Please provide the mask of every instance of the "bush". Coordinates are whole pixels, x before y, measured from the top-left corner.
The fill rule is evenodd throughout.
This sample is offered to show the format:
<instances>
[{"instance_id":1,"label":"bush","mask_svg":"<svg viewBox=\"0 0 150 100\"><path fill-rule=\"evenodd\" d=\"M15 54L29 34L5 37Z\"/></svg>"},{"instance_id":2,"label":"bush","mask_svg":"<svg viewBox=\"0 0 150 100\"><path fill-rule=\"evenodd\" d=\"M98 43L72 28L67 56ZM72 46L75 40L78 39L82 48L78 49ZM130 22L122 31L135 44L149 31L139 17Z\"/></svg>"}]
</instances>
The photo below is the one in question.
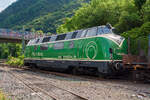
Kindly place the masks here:
<instances>
[{"instance_id":1,"label":"bush","mask_svg":"<svg viewBox=\"0 0 150 100\"><path fill-rule=\"evenodd\" d=\"M148 22L144 24L140 27L139 28L135 28L127 32L125 32L122 34L120 34L126 38L130 37L130 42L131 40L130 44L131 42L131 53L134 54L138 54L139 53L138 48L138 44L140 40L141 44L141 47L145 52L146 55L148 51L148 35L150 35L150 22Z\"/></svg>"},{"instance_id":2,"label":"bush","mask_svg":"<svg viewBox=\"0 0 150 100\"><path fill-rule=\"evenodd\" d=\"M12 66L16 66L20 67L24 65L24 55L20 56L16 58L11 56L8 57L7 65L8 64Z\"/></svg>"}]
</instances>

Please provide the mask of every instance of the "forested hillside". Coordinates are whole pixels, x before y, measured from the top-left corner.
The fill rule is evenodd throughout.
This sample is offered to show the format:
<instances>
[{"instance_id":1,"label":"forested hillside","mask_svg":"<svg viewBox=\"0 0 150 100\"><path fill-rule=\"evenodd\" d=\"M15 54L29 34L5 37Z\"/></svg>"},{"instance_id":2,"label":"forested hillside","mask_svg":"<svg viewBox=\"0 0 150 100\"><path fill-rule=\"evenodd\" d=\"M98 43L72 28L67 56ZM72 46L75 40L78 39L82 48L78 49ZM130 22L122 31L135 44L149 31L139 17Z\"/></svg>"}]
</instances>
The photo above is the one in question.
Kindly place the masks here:
<instances>
[{"instance_id":1,"label":"forested hillside","mask_svg":"<svg viewBox=\"0 0 150 100\"><path fill-rule=\"evenodd\" d=\"M132 42L131 43L131 50L134 54L138 52L137 48L137 41L140 40L142 41L142 48L144 48L145 52L148 50L148 43L147 39L149 33L150 35L150 0L91 0L91 2L86 4L85 4L76 11L74 16L71 17L66 19L65 23L59 26L57 30L58 33L61 33L86 28L95 26L104 25L107 23L109 23L113 25L116 29L117 34L119 34L127 38L128 37L130 37Z\"/></svg>"},{"instance_id":2,"label":"forested hillside","mask_svg":"<svg viewBox=\"0 0 150 100\"><path fill-rule=\"evenodd\" d=\"M90 1L88 0L18 0L18 1L9 6L9 7L2 12L0 14L0 28L6 28L18 30L22 30L23 26L28 31L38 31L47 33L48 32L52 33L56 33L56 29L64 20L63 18L67 17L71 17L76 9L82 5L82 3ZM12 56L17 57L21 55L21 44L14 44L8 43L10 44L0 44L0 58L7 58L8 56Z\"/></svg>"},{"instance_id":3,"label":"forested hillside","mask_svg":"<svg viewBox=\"0 0 150 100\"><path fill-rule=\"evenodd\" d=\"M56 30L57 25L61 24L62 22L60 19L71 16L73 14L73 10L77 9L80 5L81 7L81 3L89 0L18 0L18 1L14 3L1 13L0 14L0 27L3 28L9 28L18 29L22 29L22 26L25 25L27 30L29 31L32 29L45 31L43 32L55 32Z\"/></svg>"}]
</instances>

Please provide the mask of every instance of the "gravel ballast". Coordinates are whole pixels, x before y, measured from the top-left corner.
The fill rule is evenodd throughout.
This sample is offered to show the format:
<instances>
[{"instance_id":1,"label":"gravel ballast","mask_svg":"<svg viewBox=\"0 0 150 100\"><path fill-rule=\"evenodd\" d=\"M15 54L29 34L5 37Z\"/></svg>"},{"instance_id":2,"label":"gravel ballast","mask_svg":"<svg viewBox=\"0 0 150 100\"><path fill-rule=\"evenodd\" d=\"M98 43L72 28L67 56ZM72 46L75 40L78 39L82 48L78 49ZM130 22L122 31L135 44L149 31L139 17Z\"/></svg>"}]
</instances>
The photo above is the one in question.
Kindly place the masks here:
<instances>
[{"instance_id":1,"label":"gravel ballast","mask_svg":"<svg viewBox=\"0 0 150 100\"><path fill-rule=\"evenodd\" d=\"M78 100L78 98L76 98L68 92L61 90L62 89L66 90L78 95L80 95L86 98L88 98L88 100L150 100L150 85L148 84L137 83L121 81L112 81L106 80L108 81L102 80L93 80L93 81L82 78L76 78L59 76L37 72L32 72L32 71L16 69L12 68L8 68L11 72L17 75L21 76L26 80L32 82L31 87L32 85L32 84L41 88L51 94L52 93L58 96L60 100ZM0 88L6 93L10 95L8 96L15 99L12 100L41 100L38 94L39 93L44 99L45 100L50 100L53 98L45 98L48 97L40 92L35 93L22 84L19 80L15 78L10 74L6 72L5 72L3 67L0 67ZM55 86L61 88L61 89L55 88L51 86Z\"/></svg>"}]
</instances>

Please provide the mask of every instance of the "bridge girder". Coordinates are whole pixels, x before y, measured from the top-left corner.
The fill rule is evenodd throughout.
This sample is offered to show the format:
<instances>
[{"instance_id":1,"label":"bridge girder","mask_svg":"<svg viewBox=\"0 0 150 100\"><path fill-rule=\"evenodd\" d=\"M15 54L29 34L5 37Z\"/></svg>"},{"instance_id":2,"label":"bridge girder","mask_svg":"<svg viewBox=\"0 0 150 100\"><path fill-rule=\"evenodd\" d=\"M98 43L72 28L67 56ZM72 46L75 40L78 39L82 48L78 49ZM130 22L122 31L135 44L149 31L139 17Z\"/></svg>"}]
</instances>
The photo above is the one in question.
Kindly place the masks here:
<instances>
[{"instance_id":1,"label":"bridge girder","mask_svg":"<svg viewBox=\"0 0 150 100\"><path fill-rule=\"evenodd\" d=\"M8 38L0 37L0 43L22 43L22 39L14 38ZM25 40L26 45L28 41L29 40Z\"/></svg>"}]
</instances>

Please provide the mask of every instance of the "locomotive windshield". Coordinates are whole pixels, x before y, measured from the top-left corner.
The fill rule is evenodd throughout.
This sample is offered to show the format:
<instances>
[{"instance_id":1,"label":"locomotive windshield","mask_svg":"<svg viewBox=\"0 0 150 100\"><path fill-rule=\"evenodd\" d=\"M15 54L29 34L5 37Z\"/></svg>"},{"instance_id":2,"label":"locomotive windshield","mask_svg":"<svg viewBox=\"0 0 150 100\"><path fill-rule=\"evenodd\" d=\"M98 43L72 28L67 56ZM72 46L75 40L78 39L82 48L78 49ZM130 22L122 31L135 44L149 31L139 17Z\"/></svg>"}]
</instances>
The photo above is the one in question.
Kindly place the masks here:
<instances>
[{"instance_id":1,"label":"locomotive windshield","mask_svg":"<svg viewBox=\"0 0 150 100\"><path fill-rule=\"evenodd\" d=\"M98 35L105 34L112 33L112 30L106 26L99 26L98 29L98 34L97 32Z\"/></svg>"}]
</instances>

